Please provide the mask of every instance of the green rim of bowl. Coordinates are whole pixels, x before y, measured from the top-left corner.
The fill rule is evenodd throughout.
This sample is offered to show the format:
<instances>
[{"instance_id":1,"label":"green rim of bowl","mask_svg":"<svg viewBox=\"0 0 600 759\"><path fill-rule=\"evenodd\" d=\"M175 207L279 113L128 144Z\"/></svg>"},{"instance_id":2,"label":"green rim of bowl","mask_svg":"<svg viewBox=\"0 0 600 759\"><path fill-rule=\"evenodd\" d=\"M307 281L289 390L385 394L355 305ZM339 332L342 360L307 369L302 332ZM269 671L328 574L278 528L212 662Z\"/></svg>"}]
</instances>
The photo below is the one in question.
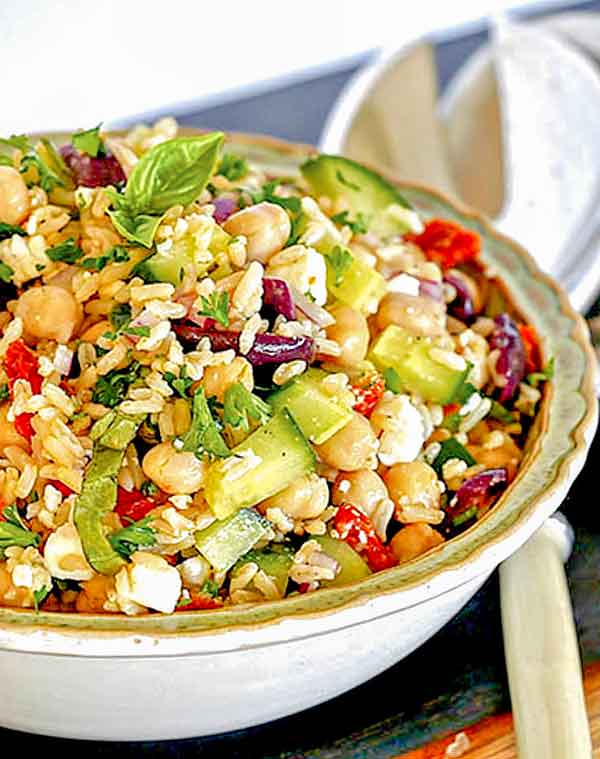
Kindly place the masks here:
<instances>
[{"instance_id":1,"label":"green rim of bowl","mask_svg":"<svg viewBox=\"0 0 600 759\"><path fill-rule=\"evenodd\" d=\"M564 490L573 474L571 465L584 455L596 425L595 362L584 320L570 308L567 298L554 281L540 271L530 256L517 244L496 232L483 217L453 202L429 188L401 182L387 175L424 217L438 216L453 220L480 233L483 244L482 259L491 274L501 281L515 308L537 331L541 338L545 358L555 358L555 377L545 394L518 476L492 510L479 522L464 533L413 561L345 587L328 589L275 602L226 608L218 611L181 612L171 615L150 614L136 617L53 612L0 608L0 627L13 629L17 627L42 628L75 633L127 634L142 633L156 636L203 633L261 626L286 618L321 615L366 601L379 595L393 593L427 583L443 571L463 569L486 549L500 544L537 513L554 493ZM230 134L227 147L278 176L297 176L299 164L316 150L310 146L293 144L257 135ZM471 579L467 571L457 584Z\"/></svg>"}]
</instances>

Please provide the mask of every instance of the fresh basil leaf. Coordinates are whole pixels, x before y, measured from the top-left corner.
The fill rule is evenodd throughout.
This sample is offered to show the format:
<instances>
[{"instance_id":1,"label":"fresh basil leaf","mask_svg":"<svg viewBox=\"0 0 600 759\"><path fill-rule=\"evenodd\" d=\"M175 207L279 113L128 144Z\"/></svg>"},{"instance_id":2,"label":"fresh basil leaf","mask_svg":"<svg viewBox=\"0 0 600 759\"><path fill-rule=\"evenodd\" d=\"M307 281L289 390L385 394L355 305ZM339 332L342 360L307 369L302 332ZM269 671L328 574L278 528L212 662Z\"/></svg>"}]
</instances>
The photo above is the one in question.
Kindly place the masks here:
<instances>
[{"instance_id":1,"label":"fresh basil leaf","mask_svg":"<svg viewBox=\"0 0 600 759\"><path fill-rule=\"evenodd\" d=\"M21 227L1 222L0 223L0 241L11 237L16 234L22 236L27 236L27 232L23 229Z\"/></svg>"},{"instance_id":2,"label":"fresh basil leaf","mask_svg":"<svg viewBox=\"0 0 600 759\"><path fill-rule=\"evenodd\" d=\"M124 237L132 242L136 242L146 248L150 248L159 225L164 215L154 216L147 214L136 214L132 211L115 210L108 212L113 223L118 232Z\"/></svg>"},{"instance_id":3,"label":"fresh basil leaf","mask_svg":"<svg viewBox=\"0 0 600 759\"><path fill-rule=\"evenodd\" d=\"M182 137L166 141L156 146L143 155L130 174L125 191L125 198L129 207L139 213L161 215L176 204L187 205L196 199L205 187L215 168L224 137L223 133L217 132L198 137Z\"/></svg>"},{"instance_id":4,"label":"fresh basil leaf","mask_svg":"<svg viewBox=\"0 0 600 759\"><path fill-rule=\"evenodd\" d=\"M59 261L71 264L77 262L84 254L83 250L75 243L74 238L69 238L62 243L46 250L46 255L53 261Z\"/></svg>"},{"instance_id":5,"label":"fresh basil leaf","mask_svg":"<svg viewBox=\"0 0 600 759\"><path fill-rule=\"evenodd\" d=\"M104 144L99 134L101 123L96 126L96 127L74 133L71 140L73 145L77 150L94 158L105 154Z\"/></svg>"},{"instance_id":6,"label":"fresh basil leaf","mask_svg":"<svg viewBox=\"0 0 600 759\"><path fill-rule=\"evenodd\" d=\"M9 283L12 282L12 278L14 274L14 270L8 265L0 260L0 280L5 283Z\"/></svg>"},{"instance_id":7,"label":"fresh basil leaf","mask_svg":"<svg viewBox=\"0 0 600 759\"><path fill-rule=\"evenodd\" d=\"M31 147L29 139L26 135L16 135L12 134L10 138L0 138L0 147L11 148L17 149L23 152L28 151Z\"/></svg>"}]
</instances>

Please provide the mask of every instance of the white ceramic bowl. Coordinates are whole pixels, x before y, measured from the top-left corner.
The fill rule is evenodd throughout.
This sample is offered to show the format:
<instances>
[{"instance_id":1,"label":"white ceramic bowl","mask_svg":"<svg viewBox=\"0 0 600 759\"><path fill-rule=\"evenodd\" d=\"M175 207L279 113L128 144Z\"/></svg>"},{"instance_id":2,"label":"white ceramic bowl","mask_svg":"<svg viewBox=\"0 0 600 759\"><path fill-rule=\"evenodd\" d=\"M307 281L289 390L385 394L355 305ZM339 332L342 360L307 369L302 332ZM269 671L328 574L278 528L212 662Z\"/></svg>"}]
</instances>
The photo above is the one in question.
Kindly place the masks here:
<instances>
[{"instance_id":1,"label":"white ceramic bowl","mask_svg":"<svg viewBox=\"0 0 600 759\"><path fill-rule=\"evenodd\" d=\"M329 589L282 601L213 611L135 617L87 615L0 609L0 677L5 695L0 722L5 727L56 736L110 740L169 739L199 736L261 723L309 707L341 693L386 669L424 642L458 612L501 561L514 552L559 505L582 466L596 426L596 406L592 355L584 322L573 310L559 288L536 268L531 258L517 245L493 232L484 220L425 188L402 184L402 191L425 216L446 216L477 230L483 237L483 260L494 267L519 311L541 334L545 356L555 356L557 376L545 395L520 472L496 506L474 527L416 560L344 588ZM311 148L240 135L232 137L237 151L270 168L273 173L292 174Z\"/></svg>"}]
</instances>

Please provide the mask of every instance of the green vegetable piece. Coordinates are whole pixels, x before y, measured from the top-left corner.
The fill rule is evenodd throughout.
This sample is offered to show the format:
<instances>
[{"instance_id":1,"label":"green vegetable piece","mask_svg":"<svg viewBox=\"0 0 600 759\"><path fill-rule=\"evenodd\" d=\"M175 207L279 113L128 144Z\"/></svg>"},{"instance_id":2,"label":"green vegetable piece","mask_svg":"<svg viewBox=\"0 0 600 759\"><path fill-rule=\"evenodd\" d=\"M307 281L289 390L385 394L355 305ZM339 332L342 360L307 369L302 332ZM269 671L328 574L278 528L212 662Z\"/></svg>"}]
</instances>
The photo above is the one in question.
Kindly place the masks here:
<instances>
[{"instance_id":1,"label":"green vegetable piece","mask_svg":"<svg viewBox=\"0 0 600 759\"><path fill-rule=\"evenodd\" d=\"M301 201L299 197L281 197L275 193L275 189L281 184L281 180L271 180L263 185L259 191L255 192L249 191L250 196L255 204L262 202L269 202L278 205L294 215L301 213Z\"/></svg>"},{"instance_id":2,"label":"green vegetable piece","mask_svg":"<svg viewBox=\"0 0 600 759\"><path fill-rule=\"evenodd\" d=\"M147 516L142 519L127 526L118 531L108 535L108 539L112 547L122 558L127 559L136 551L142 548L148 548L156 545L156 530L150 526L151 517Z\"/></svg>"},{"instance_id":3,"label":"green vegetable piece","mask_svg":"<svg viewBox=\"0 0 600 759\"><path fill-rule=\"evenodd\" d=\"M104 447L116 450L125 450L129 444L134 438L140 425L145 417L145 415L139 416L128 416L115 411L111 411L95 423L90 432L90 437L100 445Z\"/></svg>"},{"instance_id":4,"label":"green vegetable piece","mask_svg":"<svg viewBox=\"0 0 600 759\"><path fill-rule=\"evenodd\" d=\"M127 326L131 320L132 316L132 310L130 305L126 303L118 304L113 307L109 315L109 319L111 324L117 332Z\"/></svg>"},{"instance_id":5,"label":"green vegetable piece","mask_svg":"<svg viewBox=\"0 0 600 759\"><path fill-rule=\"evenodd\" d=\"M250 418L261 425L266 424L272 415L271 407L257 396L247 390L244 385L238 382L231 385L226 389L224 396L224 402L223 421L234 428L240 428L246 432L250 431Z\"/></svg>"},{"instance_id":6,"label":"green vegetable piece","mask_svg":"<svg viewBox=\"0 0 600 759\"><path fill-rule=\"evenodd\" d=\"M198 314L206 316L215 320L225 327L229 326L229 318L228 314L229 304L229 293L215 291L207 297L201 295L201 308L198 309Z\"/></svg>"},{"instance_id":7,"label":"green vegetable piece","mask_svg":"<svg viewBox=\"0 0 600 759\"><path fill-rule=\"evenodd\" d=\"M476 461L465 447L454 438L450 438L442 442L440 450L432 466L440 478L442 475L443 465L449 460L454 458L464 461L468 467L475 465Z\"/></svg>"},{"instance_id":8,"label":"green vegetable piece","mask_svg":"<svg viewBox=\"0 0 600 759\"><path fill-rule=\"evenodd\" d=\"M379 303L387 291L387 286L384 277L373 268L349 254L344 254L345 249L336 245L331 254L325 254L327 269L327 289L332 296L347 305L365 314L372 314L377 310ZM341 255L335 251L342 251Z\"/></svg>"},{"instance_id":9,"label":"green vegetable piece","mask_svg":"<svg viewBox=\"0 0 600 759\"><path fill-rule=\"evenodd\" d=\"M65 181L52 170L40 157L37 153L33 152L24 156L21 160L21 173L28 175L28 183L32 184L34 180L29 176L32 168L37 174L37 182L45 192L50 193L56 187L65 187Z\"/></svg>"},{"instance_id":10,"label":"green vegetable piece","mask_svg":"<svg viewBox=\"0 0 600 759\"><path fill-rule=\"evenodd\" d=\"M169 283L176 287L180 284L184 276L185 271L187 267L191 266L192 259L187 250L181 249L176 252L162 253L157 252L140 262L134 269L134 274L140 277L147 283L155 283L162 282Z\"/></svg>"},{"instance_id":11,"label":"green vegetable piece","mask_svg":"<svg viewBox=\"0 0 600 759\"><path fill-rule=\"evenodd\" d=\"M12 278L14 274L14 270L8 265L0 260L0 280L6 283L12 282Z\"/></svg>"},{"instance_id":12,"label":"green vegetable piece","mask_svg":"<svg viewBox=\"0 0 600 759\"><path fill-rule=\"evenodd\" d=\"M492 400L491 410L490 408L489 416L505 424L510 424L516 422L516 417L504 406L498 402L494 400Z\"/></svg>"},{"instance_id":13,"label":"green vegetable piece","mask_svg":"<svg viewBox=\"0 0 600 759\"><path fill-rule=\"evenodd\" d=\"M404 390L419 395L425 400L446 405L453 402L458 390L463 386L469 371L469 366L464 370L454 370L433 360L428 353L434 345L429 338L416 337L397 325L389 325L376 340L371 350L370 357L377 368L383 371L390 368L394 370Z\"/></svg>"},{"instance_id":14,"label":"green vegetable piece","mask_svg":"<svg viewBox=\"0 0 600 759\"><path fill-rule=\"evenodd\" d=\"M322 581L322 586L336 587L353 583L370 575L371 571L367 564L355 550L345 542L327 535L313 537L321 546L324 552L339 563L341 569L334 579Z\"/></svg>"},{"instance_id":15,"label":"green vegetable piece","mask_svg":"<svg viewBox=\"0 0 600 759\"><path fill-rule=\"evenodd\" d=\"M76 262L84 255L83 251L79 246L75 244L74 238L69 238L62 243L46 250L46 255L53 261L58 261L71 264Z\"/></svg>"},{"instance_id":16,"label":"green vegetable piece","mask_svg":"<svg viewBox=\"0 0 600 759\"><path fill-rule=\"evenodd\" d=\"M10 238L16 234L22 236L27 236L27 232L20 227L2 222L0 222L0 241Z\"/></svg>"},{"instance_id":17,"label":"green vegetable piece","mask_svg":"<svg viewBox=\"0 0 600 759\"><path fill-rule=\"evenodd\" d=\"M216 132L198 137L180 137L159 144L143 155L130 174L123 196L113 191L111 196L115 210L109 212L115 227L125 238L149 248L165 211L176 204L187 205L196 199L205 187L215 169L224 137L222 133Z\"/></svg>"},{"instance_id":18,"label":"green vegetable piece","mask_svg":"<svg viewBox=\"0 0 600 759\"><path fill-rule=\"evenodd\" d=\"M93 392L92 401L113 408L125 399L129 386L139 378L142 367L139 363L134 361L127 368L120 370L112 370L103 376L99 377Z\"/></svg>"},{"instance_id":19,"label":"green vegetable piece","mask_svg":"<svg viewBox=\"0 0 600 759\"><path fill-rule=\"evenodd\" d=\"M204 388L200 387L195 391L192 407L192 420L190 428L183 439L182 451L192 451L200 460L205 453L222 458L230 455L230 451L222 437L214 419L204 393Z\"/></svg>"},{"instance_id":20,"label":"green vegetable piece","mask_svg":"<svg viewBox=\"0 0 600 759\"><path fill-rule=\"evenodd\" d=\"M115 246L101 256L93 258L86 258L79 264L84 268L90 271L100 271L106 267L109 263L117 263L129 261L130 259L129 253L126 247L122 246Z\"/></svg>"},{"instance_id":21,"label":"green vegetable piece","mask_svg":"<svg viewBox=\"0 0 600 759\"><path fill-rule=\"evenodd\" d=\"M394 213L394 207L410 209L410 205L396 187L375 172L350 159L332 155L322 154L305 162L300 168L314 195L324 195L334 200L343 197L354 217L370 218L370 230L383 237L406 232L406 226Z\"/></svg>"},{"instance_id":22,"label":"green vegetable piece","mask_svg":"<svg viewBox=\"0 0 600 759\"><path fill-rule=\"evenodd\" d=\"M74 521L80 536L84 552L90 564L97 572L107 575L115 575L126 562L113 547L104 529L103 518L115 507L117 496L117 484L116 480L125 451L106 448L96 448L84 480L82 490L75 503L74 512Z\"/></svg>"},{"instance_id":23,"label":"green vegetable piece","mask_svg":"<svg viewBox=\"0 0 600 759\"><path fill-rule=\"evenodd\" d=\"M100 134L101 122L96 127L74 133L71 140L74 147L79 151L93 157L97 157L106 153Z\"/></svg>"},{"instance_id":24,"label":"green vegetable piece","mask_svg":"<svg viewBox=\"0 0 600 759\"><path fill-rule=\"evenodd\" d=\"M465 523L471 519L477 517L478 511L477 507L473 506L462 513L453 518L452 521L453 526L457 527Z\"/></svg>"},{"instance_id":25,"label":"green vegetable piece","mask_svg":"<svg viewBox=\"0 0 600 759\"><path fill-rule=\"evenodd\" d=\"M397 373L391 366L383 370L382 374L384 378L386 389L396 394L399 394L403 392L403 388L401 380Z\"/></svg>"},{"instance_id":26,"label":"green vegetable piece","mask_svg":"<svg viewBox=\"0 0 600 759\"><path fill-rule=\"evenodd\" d=\"M20 150L21 152L25 152L32 148L29 139L26 135L13 135L9 138L0 138L0 148L10 148Z\"/></svg>"},{"instance_id":27,"label":"green vegetable piece","mask_svg":"<svg viewBox=\"0 0 600 759\"><path fill-rule=\"evenodd\" d=\"M359 212L354 220L349 217L349 211L344 211L331 217L331 219L334 223L349 227L354 235L366 234L368 231L368 221L364 214Z\"/></svg>"},{"instance_id":28,"label":"green vegetable piece","mask_svg":"<svg viewBox=\"0 0 600 759\"><path fill-rule=\"evenodd\" d=\"M260 550L252 550L245 554L236 564L233 570L234 574L246 564L251 562L257 564L260 570L264 571L275 583L282 596L286 594L289 578L289 571L293 562L293 552L290 548L282 546L275 546L272 548L267 548Z\"/></svg>"},{"instance_id":29,"label":"green vegetable piece","mask_svg":"<svg viewBox=\"0 0 600 759\"><path fill-rule=\"evenodd\" d=\"M218 571L227 571L260 540L273 534L270 522L253 510L244 508L224 519L214 523L207 528L195 534L196 546L201 555Z\"/></svg>"},{"instance_id":30,"label":"green vegetable piece","mask_svg":"<svg viewBox=\"0 0 600 759\"><path fill-rule=\"evenodd\" d=\"M298 425L303 435L316 445L322 444L345 426L352 419L352 411L322 391L320 386L322 381L319 375L309 372L295 378L267 398L276 413L286 407Z\"/></svg>"},{"instance_id":31,"label":"green vegetable piece","mask_svg":"<svg viewBox=\"0 0 600 759\"><path fill-rule=\"evenodd\" d=\"M16 506L12 505L2 509L2 515L3 519L0 523L0 557L4 556L4 550L12 546L27 547L37 547L40 542L40 535L28 529L20 516Z\"/></svg>"},{"instance_id":32,"label":"green vegetable piece","mask_svg":"<svg viewBox=\"0 0 600 759\"><path fill-rule=\"evenodd\" d=\"M218 168L217 173L223 176L233 182L240 179L248 173L249 169L248 163L244 158L232 153L224 153Z\"/></svg>"},{"instance_id":33,"label":"green vegetable piece","mask_svg":"<svg viewBox=\"0 0 600 759\"><path fill-rule=\"evenodd\" d=\"M9 383L4 383L0 385L0 403L4 401L9 399L10 395L10 390L8 384Z\"/></svg>"},{"instance_id":34,"label":"green vegetable piece","mask_svg":"<svg viewBox=\"0 0 600 759\"><path fill-rule=\"evenodd\" d=\"M212 512L219 519L224 519L242 508L252 506L284 489L299 477L314 470L316 465L315 454L293 418L286 409L282 409L265 425L256 430L243 442L230 451L237 456L213 463L206 472L205 497ZM248 466L244 458L249 459Z\"/></svg>"},{"instance_id":35,"label":"green vegetable piece","mask_svg":"<svg viewBox=\"0 0 600 759\"><path fill-rule=\"evenodd\" d=\"M534 387L537 388L540 382L544 382L550 380L554 377L555 367L555 361L554 357L551 357L546 366L541 371L528 374L526 379L529 384Z\"/></svg>"},{"instance_id":36,"label":"green vegetable piece","mask_svg":"<svg viewBox=\"0 0 600 759\"><path fill-rule=\"evenodd\" d=\"M39 607L40 605L50 593L53 588L45 586L37 590L33 591L33 597L34 607L36 611L39 611Z\"/></svg>"}]
</instances>

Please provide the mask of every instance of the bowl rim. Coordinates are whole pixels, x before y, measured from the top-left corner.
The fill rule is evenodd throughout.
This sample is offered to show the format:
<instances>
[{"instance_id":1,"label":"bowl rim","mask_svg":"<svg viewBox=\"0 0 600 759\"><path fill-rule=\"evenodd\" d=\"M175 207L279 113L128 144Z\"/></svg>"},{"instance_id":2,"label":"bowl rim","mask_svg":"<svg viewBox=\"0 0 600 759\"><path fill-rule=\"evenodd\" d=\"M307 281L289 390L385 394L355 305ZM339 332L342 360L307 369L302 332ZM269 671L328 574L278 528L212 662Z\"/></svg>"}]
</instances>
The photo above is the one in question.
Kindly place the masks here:
<instances>
[{"instance_id":1,"label":"bowl rim","mask_svg":"<svg viewBox=\"0 0 600 759\"><path fill-rule=\"evenodd\" d=\"M45 646L32 640L31 633L42 631L49 637L103 640L148 635L157 641L175 636L194 640L225 633L246 632L253 635L278 623L294 620L334 620L338 612L365 606L380 599L393 597L395 610L405 609L422 602L418 591L429 590L428 600L467 583L479 574L491 571L526 540L558 507L569 486L582 467L597 424L597 408L595 384L596 364L585 320L571 308L567 295L551 277L540 270L531 255L515 241L496 231L487 218L465 205L426 185L403 181L377 166L376 171L401 189L424 193L438 203L463 217L484 233L485 237L511 249L523 263L529 276L546 287L557 304L559 313L573 325L567 339L582 352L584 364L577 390L584 405L584 412L568 434L573 446L561 457L552 481L525 506L516 519L493 538L473 545L459 558L456 550L445 557L443 565L421 573L412 571L423 564L423 560L440 553L449 544L458 546L477 532L494 509L465 532L401 566L372 575L364 580L337 588L321 589L317 593L258 604L250 604L216 611L178 612L171 615L153 614L130 617L118 615L71 612L37 612L33 610L0 606L0 649L42 650ZM227 143L243 145L298 160L320 152L315 146L286 141L266 135L226 131ZM548 432L553 387L546 387L536 421L539 428L520 465L517 476L498 503L508 498L517 483L522 482L538 456ZM181 127L179 135L193 135L208 131ZM403 580L403 567L409 567L413 576ZM256 618L247 619L247 610Z\"/></svg>"}]
</instances>

